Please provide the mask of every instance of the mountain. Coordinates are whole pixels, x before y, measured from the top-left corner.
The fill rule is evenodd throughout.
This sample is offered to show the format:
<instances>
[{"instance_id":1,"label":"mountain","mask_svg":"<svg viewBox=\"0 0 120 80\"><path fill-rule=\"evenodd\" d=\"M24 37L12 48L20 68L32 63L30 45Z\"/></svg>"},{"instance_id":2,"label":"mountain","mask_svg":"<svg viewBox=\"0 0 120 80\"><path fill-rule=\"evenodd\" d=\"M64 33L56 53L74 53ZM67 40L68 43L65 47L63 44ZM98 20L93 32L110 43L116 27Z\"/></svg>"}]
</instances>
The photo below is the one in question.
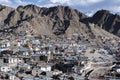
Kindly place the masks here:
<instances>
[{"instance_id":1,"label":"mountain","mask_svg":"<svg viewBox=\"0 0 120 80\"><path fill-rule=\"evenodd\" d=\"M1 26L1 30L5 31L7 29L14 28L18 30L19 30L19 31L16 32L18 32L21 30L20 29L26 30L26 29L31 31L32 29L32 32L35 32L39 34L51 34L53 33L57 35L64 34L66 30L69 26L71 26L76 23L76 26L79 26L80 23L79 20L84 18L87 17L87 16L82 13L67 6L66 7L60 6L53 7L49 8L41 8L35 5L34 5L30 4L32 5L20 6L16 9L12 9L6 10L9 8L7 7L6 7L2 10L6 11L10 11L7 13L5 13L5 16L3 15L0 16L1 17L3 16L6 18L2 19L4 21L0 21ZM72 25L72 22L76 22L74 23ZM3 13L3 11L0 12ZM21 28L22 27L24 28Z\"/></svg>"},{"instance_id":2,"label":"mountain","mask_svg":"<svg viewBox=\"0 0 120 80\"><path fill-rule=\"evenodd\" d=\"M31 5L20 6L15 9L5 6L0 5L0 31L1 33L7 33L8 34L12 33L12 34L22 34L23 32L28 33L32 35L53 35L53 36L60 36L60 35L71 36L76 33L85 37L85 38L94 38L99 36L106 36L106 37L111 37L111 36L114 37L115 36L103 30L102 28L98 27L100 25L101 26L101 23L103 27L109 27L109 26L114 26L112 24L109 24L109 19L111 20L111 18L113 19L112 21L114 22L115 25L116 26L115 29L114 29L115 31L113 31L116 35L117 33L115 33L117 27L118 28L119 23L116 23L116 21L118 21L119 20L119 17L118 18L115 18L115 22L113 20L114 20L114 17L111 17L111 16L116 16L106 12L105 16L107 15L110 15L110 18L108 19L108 22L105 21L104 19L101 18L103 14L102 13L100 15L99 12L102 12L100 11L94 15L92 18L89 18L89 17L75 9L74 9L68 6L55 6L55 7L50 7L51 8L39 7L35 5L30 4ZM84 23L86 20L88 21L88 23ZM94 23L94 24L90 24L91 22ZM109 30L107 28L104 29ZM95 24L98 24L98 25L95 25ZM89 19L89 20L86 19Z\"/></svg>"},{"instance_id":3,"label":"mountain","mask_svg":"<svg viewBox=\"0 0 120 80\"><path fill-rule=\"evenodd\" d=\"M120 37L120 15L116 14L113 14L109 12L111 11L104 10L100 10L96 12L90 20L92 21L90 22L97 24L99 26L100 26L107 31L116 35Z\"/></svg>"}]
</instances>

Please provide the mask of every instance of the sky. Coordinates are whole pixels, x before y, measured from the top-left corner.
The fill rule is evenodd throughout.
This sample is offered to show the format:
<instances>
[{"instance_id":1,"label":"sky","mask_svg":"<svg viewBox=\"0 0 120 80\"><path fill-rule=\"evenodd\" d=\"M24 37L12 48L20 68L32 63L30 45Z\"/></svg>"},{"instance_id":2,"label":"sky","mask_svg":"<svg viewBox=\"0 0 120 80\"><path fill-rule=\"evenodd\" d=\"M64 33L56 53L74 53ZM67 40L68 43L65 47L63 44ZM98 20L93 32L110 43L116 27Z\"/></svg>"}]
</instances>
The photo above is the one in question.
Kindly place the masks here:
<instances>
[{"instance_id":1,"label":"sky","mask_svg":"<svg viewBox=\"0 0 120 80\"><path fill-rule=\"evenodd\" d=\"M94 13L98 10L105 9L105 10L109 10L115 13L120 13L120 0L0 0L0 4L8 6L15 8L16 8L20 5L34 4L41 7L47 7L56 6L58 5L69 6L82 12L87 14L88 15L92 15Z\"/></svg>"}]
</instances>

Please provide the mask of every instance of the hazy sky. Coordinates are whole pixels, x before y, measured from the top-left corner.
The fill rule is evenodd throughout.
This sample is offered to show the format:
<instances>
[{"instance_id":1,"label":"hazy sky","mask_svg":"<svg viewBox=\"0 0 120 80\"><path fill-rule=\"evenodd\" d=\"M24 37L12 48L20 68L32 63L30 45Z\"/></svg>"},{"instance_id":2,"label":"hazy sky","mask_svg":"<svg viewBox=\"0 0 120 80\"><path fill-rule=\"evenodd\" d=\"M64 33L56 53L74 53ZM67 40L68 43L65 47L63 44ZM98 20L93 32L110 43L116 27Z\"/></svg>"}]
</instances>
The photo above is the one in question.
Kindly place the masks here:
<instances>
[{"instance_id":1,"label":"hazy sky","mask_svg":"<svg viewBox=\"0 0 120 80\"><path fill-rule=\"evenodd\" d=\"M6 5L8 6L15 7L15 8L19 5L20 5L35 4L39 6L49 7L52 6L60 5L71 6L73 8L77 9L82 12L86 12L91 13L96 12L96 11L101 9L105 9L115 12L120 12L120 0L0 0L0 4Z\"/></svg>"}]
</instances>

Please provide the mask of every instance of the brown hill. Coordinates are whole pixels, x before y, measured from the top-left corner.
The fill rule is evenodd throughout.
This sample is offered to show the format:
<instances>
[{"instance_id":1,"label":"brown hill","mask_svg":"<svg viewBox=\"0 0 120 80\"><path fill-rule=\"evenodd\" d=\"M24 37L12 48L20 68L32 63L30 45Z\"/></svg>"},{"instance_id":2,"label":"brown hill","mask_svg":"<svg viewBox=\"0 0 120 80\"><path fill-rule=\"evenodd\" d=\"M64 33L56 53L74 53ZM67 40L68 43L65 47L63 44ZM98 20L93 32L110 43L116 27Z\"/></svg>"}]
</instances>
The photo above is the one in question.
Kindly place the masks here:
<instances>
[{"instance_id":1,"label":"brown hill","mask_svg":"<svg viewBox=\"0 0 120 80\"><path fill-rule=\"evenodd\" d=\"M93 25L89 25L89 23L86 23L82 22L83 20L88 18L87 16L80 12L75 9L73 9L67 6L57 6L48 8L42 7L42 8L35 5L29 4L31 5L21 6L20 6L16 9L11 8L4 6L1 5L0 8L0 31L3 33L15 33L19 34L25 32L29 33L33 35L63 35L70 36L76 33L85 37L89 38L94 37L94 38L100 35L103 36L105 35L109 37L111 34L106 32L100 28ZM94 22L94 15L93 18L92 22L96 23L97 25L97 22Z\"/></svg>"},{"instance_id":2,"label":"brown hill","mask_svg":"<svg viewBox=\"0 0 120 80\"><path fill-rule=\"evenodd\" d=\"M101 10L97 12L96 12L91 19L91 23L92 22L99 25L100 26L102 26L102 28L109 32L114 34L120 37L120 16L116 14L113 14L106 10Z\"/></svg>"}]
</instances>

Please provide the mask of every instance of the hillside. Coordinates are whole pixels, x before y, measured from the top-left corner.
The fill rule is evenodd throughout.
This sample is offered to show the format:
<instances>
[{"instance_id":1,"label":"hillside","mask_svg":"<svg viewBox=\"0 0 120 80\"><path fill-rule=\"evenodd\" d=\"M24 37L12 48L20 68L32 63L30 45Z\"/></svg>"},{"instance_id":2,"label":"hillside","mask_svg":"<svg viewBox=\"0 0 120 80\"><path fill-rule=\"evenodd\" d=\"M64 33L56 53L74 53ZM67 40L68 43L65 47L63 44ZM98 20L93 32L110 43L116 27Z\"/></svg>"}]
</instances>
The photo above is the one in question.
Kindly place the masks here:
<instances>
[{"instance_id":1,"label":"hillside","mask_svg":"<svg viewBox=\"0 0 120 80\"><path fill-rule=\"evenodd\" d=\"M107 31L116 35L120 37L120 15L110 13L109 11L105 10L99 10L101 11L97 11L93 16L91 19L91 23L92 22L99 25L100 26Z\"/></svg>"},{"instance_id":2,"label":"hillside","mask_svg":"<svg viewBox=\"0 0 120 80\"><path fill-rule=\"evenodd\" d=\"M87 22L89 23L84 23L84 19L85 20L90 17L88 17L84 14L75 9L70 8L72 7L64 6L58 6L47 8L43 7L39 7L35 5L30 4L30 5L23 6L19 6L19 7L15 9L5 6L0 5L0 29L1 33L6 33L19 34L25 32L29 33L32 35L52 35L56 36L61 35L71 36L75 33L76 33L83 36L87 38L95 38L99 36L103 36L106 35L106 37L115 37L115 36L109 33L105 32L103 32L105 31L98 26L102 25L103 27L101 28L105 28L105 30L109 31L106 27L107 26L111 28L113 26L115 26L114 32L113 30L112 32L110 28L110 31L111 32L119 36L118 27L119 29L119 22L113 21L113 24L109 24L109 20L112 20L110 19L115 17L106 18L108 22L104 21L106 19L100 19L102 15L102 13L100 14L98 13L102 11L98 11L92 18L89 19L91 20ZM99 25L89 25L91 22L97 24ZM114 19L118 21L119 21L119 17L117 18ZM111 16L113 15L109 13ZM114 14L113 16L115 16Z\"/></svg>"}]
</instances>

